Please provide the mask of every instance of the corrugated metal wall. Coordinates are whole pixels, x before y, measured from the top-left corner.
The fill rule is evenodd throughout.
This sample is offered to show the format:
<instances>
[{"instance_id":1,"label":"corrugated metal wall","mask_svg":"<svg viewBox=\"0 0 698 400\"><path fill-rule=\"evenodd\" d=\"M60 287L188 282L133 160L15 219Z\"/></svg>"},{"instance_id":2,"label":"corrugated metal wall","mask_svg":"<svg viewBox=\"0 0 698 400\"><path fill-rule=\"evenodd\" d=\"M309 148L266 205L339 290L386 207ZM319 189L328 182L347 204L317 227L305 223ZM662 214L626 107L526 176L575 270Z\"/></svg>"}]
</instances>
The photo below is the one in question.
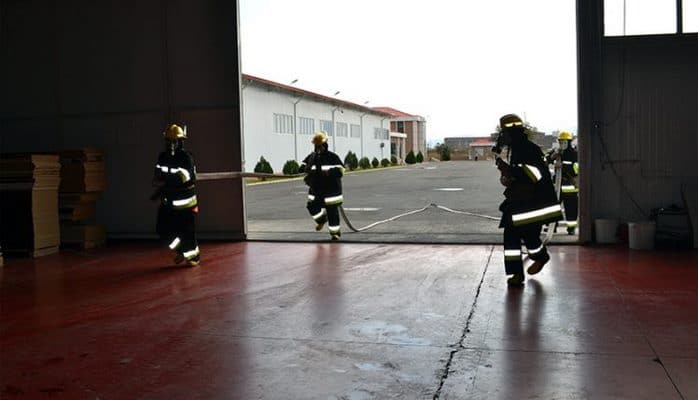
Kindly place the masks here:
<instances>
[{"instance_id":1,"label":"corrugated metal wall","mask_svg":"<svg viewBox=\"0 0 698 400\"><path fill-rule=\"evenodd\" d=\"M698 157L698 50L696 38L649 37L635 38L603 39L601 64L601 90L598 94L602 111L598 129L591 135L592 151L592 218L617 217L624 221L643 220L652 208L681 203L680 188L682 183L698 179L698 172L695 161ZM615 177L614 168L622 179Z\"/></svg>"},{"instance_id":2,"label":"corrugated metal wall","mask_svg":"<svg viewBox=\"0 0 698 400\"><path fill-rule=\"evenodd\" d=\"M242 147L239 92L240 82L237 29L237 2L225 0L188 1L180 0L80 0L65 2L54 0L3 0L0 4L2 50L0 54L0 148L3 152L20 151L48 151L89 146L106 150L108 188L98 207L98 219L106 225L111 236L147 236L153 234L156 205L149 201L153 166L163 146L161 132L169 122L187 123L190 136L187 146L194 154L199 172L240 170ZM200 182L200 206L199 231L205 236L241 238L245 232L243 188L239 181Z\"/></svg>"}]
</instances>

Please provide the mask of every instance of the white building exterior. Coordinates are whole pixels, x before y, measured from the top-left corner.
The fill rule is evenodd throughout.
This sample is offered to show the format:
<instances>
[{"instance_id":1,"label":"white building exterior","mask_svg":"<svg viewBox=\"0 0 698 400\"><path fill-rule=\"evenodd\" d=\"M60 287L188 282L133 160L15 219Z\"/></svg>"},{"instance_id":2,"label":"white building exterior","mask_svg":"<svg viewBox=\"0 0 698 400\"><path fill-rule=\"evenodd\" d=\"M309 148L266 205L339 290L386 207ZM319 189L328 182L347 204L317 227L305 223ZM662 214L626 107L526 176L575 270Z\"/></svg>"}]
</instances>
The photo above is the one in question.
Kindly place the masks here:
<instances>
[{"instance_id":1,"label":"white building exterior","mask_svg":"<svg viewBox=\"0 0 698 400\"><path fill-rule=\"evenodd\" d=\"M358 158L367 157L371 160L375 157L380 161L384 158L390 159L390 138L389 134L390 114L367 107L314 93L285 85L244 74L242 82L244 145L244 167L247 172L253 171L256 164L262 156L270 163L275 172L281 172L286 161L294 159L300 163L313 149L311 138L315 132L324 131L329 135L329 149L337 154L343 160L350 149Z\"/></svg>"}]
</instances>

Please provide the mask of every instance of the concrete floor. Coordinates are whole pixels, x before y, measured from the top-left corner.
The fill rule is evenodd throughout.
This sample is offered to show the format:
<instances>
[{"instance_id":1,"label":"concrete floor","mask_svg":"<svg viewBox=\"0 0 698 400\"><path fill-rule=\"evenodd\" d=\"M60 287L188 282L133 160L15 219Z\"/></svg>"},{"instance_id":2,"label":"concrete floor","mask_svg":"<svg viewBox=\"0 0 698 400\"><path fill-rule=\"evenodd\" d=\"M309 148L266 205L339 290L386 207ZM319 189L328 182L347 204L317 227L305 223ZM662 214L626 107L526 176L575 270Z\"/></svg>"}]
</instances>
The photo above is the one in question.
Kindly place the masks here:
<instances>
[{"instance_id":1,"label":"concrete floor","mask_svg":"<svg viewBox=\"0 0 698 400\"><path fill-rule=\"evenodd\" d=\"M382 244L241 242L203 244L203 266L191 269L169 265L170 254L148 243L119 244L87 252L67 252L38 259L10 259L0 271L0 399L66 398L71 399L698 399L698 252L639 252L618 247L600 248L570 246L551 247L552 263L521 289L506 289L500 245L390 245Z\"/></svg>"}]
</instances>

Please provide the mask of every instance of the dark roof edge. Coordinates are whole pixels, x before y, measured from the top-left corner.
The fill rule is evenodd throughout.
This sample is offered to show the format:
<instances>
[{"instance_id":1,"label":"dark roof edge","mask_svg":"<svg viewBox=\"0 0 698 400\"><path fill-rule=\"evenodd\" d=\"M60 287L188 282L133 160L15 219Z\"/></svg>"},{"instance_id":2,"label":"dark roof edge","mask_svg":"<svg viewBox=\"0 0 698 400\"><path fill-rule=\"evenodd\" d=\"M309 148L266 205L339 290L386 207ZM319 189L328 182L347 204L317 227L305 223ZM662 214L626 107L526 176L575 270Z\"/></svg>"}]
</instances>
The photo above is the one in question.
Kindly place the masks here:
<instances>
[{"instance_id":1,"label":"dark roof edge","mask_svg":"<svg viewBox=\"0 0 698 400\"><path fill-rule=\"evenodd\" d=\"M388 117L392 117L392 115L388 113L376 110L375 109L347 101L323 95L313 92L297 88L293 86L283 84L262 78L243 73L241 76L243 81L246 80L269 86L286 91L295 93L303 96L307 96L322 100L337 105L342 105L346 107L350 107L356 109L369 113L380 115Z\"/></svg>"}]
</instances>

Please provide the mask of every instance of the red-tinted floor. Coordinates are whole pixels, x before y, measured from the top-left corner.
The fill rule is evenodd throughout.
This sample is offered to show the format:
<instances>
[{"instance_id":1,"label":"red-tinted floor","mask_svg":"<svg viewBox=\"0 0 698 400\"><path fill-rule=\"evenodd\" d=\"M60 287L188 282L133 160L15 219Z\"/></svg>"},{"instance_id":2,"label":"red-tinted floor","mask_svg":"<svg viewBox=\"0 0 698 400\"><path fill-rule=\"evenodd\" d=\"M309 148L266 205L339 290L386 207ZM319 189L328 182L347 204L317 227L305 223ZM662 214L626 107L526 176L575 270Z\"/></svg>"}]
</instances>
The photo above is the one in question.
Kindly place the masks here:
<instances>
[{"instance_id":1,"label":"red-tinted floor","mask_svg":"<svg viewBox=\"0 0 698 400\"><path fill-rule=\"evenodd\" d=\"M120 245L89 252L68 252L35 260L10 259L0 273L0 398L129 399L429 399L687 399L698 399L698 252L643 252L614 248L552 247L552 263L521 289L506 290L500 246L400 245L316 243L292 244L246 242L229 244L203 244L204 265L193 269L169 266L167 253L148 244Z\"/></svg>"}]
</instances>

